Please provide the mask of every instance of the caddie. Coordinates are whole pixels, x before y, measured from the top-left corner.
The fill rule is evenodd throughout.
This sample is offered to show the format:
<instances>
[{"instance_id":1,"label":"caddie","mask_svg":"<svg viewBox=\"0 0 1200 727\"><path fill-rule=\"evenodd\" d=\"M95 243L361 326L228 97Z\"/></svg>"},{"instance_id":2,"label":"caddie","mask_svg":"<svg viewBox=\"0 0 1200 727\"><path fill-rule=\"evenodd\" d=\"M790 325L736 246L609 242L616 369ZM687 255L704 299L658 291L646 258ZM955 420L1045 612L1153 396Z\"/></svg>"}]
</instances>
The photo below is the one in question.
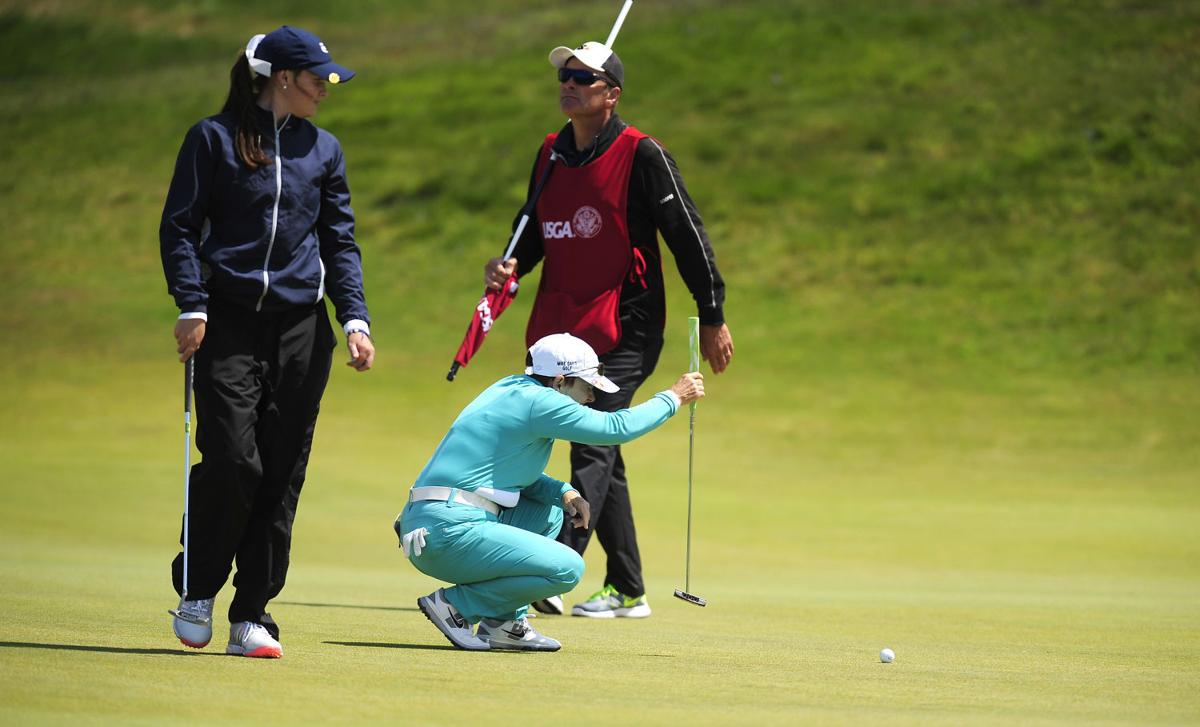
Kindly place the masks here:
<instances>
[{"instance_id":1,"label":"caddie","mask_svg":"<svg viewBox=\"0 0 1200 727\"><path fill-rule=\"evenodd\" d=\"M601 42L587 42L576 48L557 47L548 55L559 85L559 108L570 120L558 133L547 136L538 151L530 181L531 197L548 165L554 164L511 259L494 258L485 265L485 284L498 290L514 272L521 277L545 260L526 334L526 346L552 332L567 331L591 344L620 392L597 394L594 409L611 412L629 407L638 387L654 372L662 347L666 313L662 261L657 236L660 232L694 300L700 322L700 350L715 374L726 370L735 350L723 313L725 289L704 225L670 153L655 139L624 122L615 111L625 85L625 70L618 55ZM575 440L571 447L572 484L592 506L594 518L590 528L564 528L559 539L582 555L594 530L607 555L607 569L601 589L571 610L572 615L601 618L649 616L628 481L620 447ZM534 607L545 613L564 613L561 598L535 602Z\"/></svg>"},{"instance_id":2,"label":"caddie","mask_svg":"<svg viewBox=\"0 0 1200 727\"><path fill-rule=\"evenodd\" d=\"M583 560L574 550L556 541L567 511L575 528L587 528L591 507L574 487L543 472L557 438L597 445L616 445L636 439L662 425L682 406L704 396L702 374L685 372L674 385L635 407L613 412L600 412L584 406L594 399L593 387L611 394L619 391L588 343L564 332L541 337L529 350L524 375L507 376L486 389L461 412L412 486L408 502L394 524L404 554L419 571L453 585L417 599L418 607L455 647L468 650L506 649L556 652L562 644L535 631L525 618L530 602L563 594L576 586L584 570Z\"/></svg>"}]
</instances>

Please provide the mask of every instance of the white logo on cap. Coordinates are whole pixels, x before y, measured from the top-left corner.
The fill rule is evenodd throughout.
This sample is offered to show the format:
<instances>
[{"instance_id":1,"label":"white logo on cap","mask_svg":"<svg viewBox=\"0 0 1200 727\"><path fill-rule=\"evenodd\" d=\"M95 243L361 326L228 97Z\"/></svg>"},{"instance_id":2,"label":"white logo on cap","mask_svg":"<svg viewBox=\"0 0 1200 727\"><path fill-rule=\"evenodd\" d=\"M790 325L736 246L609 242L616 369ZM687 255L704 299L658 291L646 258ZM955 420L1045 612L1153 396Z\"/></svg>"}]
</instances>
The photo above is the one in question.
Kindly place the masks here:
<instances>
[{"instance_id":1,"label":"white logo on cap","mask_svg":"<svg viewBox=\"0 0 1200 727\"><path fill-rule=\"evenodd\" d=\"M326 46L323 42L319 41L318 45L319 45L320 50L325 53L328 54L329 52Z\"/></svg>"},{"instance_id":2,"label":"white logo on cap","mask_svg":"<svg viewBox=\"0 0 1200 727\"><path fill-rule=\"evenodd\" d=\"M597 235L602 227L602 217L598 210L591 206L583 206L578 209L574 215L572 221L572 227L577 234L584 238L591 238Z\"/></svg>"}]
</instances>

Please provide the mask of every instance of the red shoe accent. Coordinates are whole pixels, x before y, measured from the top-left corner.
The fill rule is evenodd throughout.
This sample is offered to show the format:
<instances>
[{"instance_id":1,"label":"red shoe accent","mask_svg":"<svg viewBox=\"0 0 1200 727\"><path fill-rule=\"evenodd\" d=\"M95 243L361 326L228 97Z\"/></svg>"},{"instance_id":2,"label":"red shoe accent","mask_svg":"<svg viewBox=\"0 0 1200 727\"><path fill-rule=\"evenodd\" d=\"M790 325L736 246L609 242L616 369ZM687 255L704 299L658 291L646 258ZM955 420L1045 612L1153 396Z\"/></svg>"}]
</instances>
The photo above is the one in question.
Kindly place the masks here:
<instances>
[{"instance_id":1,"label":"red shoe accent","mask_svg":"<svg viewBox=\"0 0 1200 727\"><path fill-rule=\"evenodd\" d=\"M252 651L246 652L243 655L247 657L258 658L281 658L282 652L280 648L268 646L263 646Z\"/></svg>"},{"instance_id":2,"label":"red shoe accent","mask_svg":"<svg viewBox=\"0 0 1200 727\"><path fill-rule=\"evenodd\" d=\"M200 649L205 647L211 642L207 641L201 643L189 641L180 637L179 638L180 642L186 646L191 648Z\"/></svg>"}]
</instances>

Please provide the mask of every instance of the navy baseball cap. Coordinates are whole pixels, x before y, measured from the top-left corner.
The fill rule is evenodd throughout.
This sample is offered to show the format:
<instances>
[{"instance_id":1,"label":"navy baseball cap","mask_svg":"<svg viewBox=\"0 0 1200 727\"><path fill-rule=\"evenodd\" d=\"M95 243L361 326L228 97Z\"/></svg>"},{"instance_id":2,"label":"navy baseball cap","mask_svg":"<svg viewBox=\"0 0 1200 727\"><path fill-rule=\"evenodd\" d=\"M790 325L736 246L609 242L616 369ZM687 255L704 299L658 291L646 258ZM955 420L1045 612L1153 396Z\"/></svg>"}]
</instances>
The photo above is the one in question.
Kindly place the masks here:
<instances>
[{"instance_id":1,"label":"navy baseball cap","mask_svg":"<svg viewBox=\"0 0 1200 727\"><path fill-rule=\"evenodd\" d=\"M307 70L322 79L334 84L344 83L354 78L354 72L334 62L325 44L315 35L307 31L285 25L265 35L255 36L249 43L246 50L253 69L261 75L269 76L273 70Z\"/></svg>"}]
</instances>

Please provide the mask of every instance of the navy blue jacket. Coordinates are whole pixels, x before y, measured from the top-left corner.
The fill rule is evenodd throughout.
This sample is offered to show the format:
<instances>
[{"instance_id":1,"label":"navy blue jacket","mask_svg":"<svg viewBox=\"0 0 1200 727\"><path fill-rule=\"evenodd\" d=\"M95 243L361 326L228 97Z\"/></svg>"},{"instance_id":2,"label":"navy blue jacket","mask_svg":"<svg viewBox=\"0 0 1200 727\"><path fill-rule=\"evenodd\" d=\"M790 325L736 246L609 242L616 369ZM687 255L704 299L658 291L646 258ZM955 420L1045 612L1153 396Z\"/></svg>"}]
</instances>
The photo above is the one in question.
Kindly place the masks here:
<instances>
[{"instance_id":1,"label":"navy blue jacket","mask_svg":"<svg viewBox=\"0 0 1200 727\"><path fill-rule=\"evenodd\" d=\"M169 290L181 312L205 312L210 299L257 311L276 311L319 303L327 292L334 304L338 321L370 320L364 299L360 251L354 239L354 221L341 146L335 137L304 119L288 117L276 132L272 112L259 109L262 146L271 162L252 171L235 156L236 123L232 114L222 114L201 120L188 131L181 147L162 216L160 231L161 256Z\"/></svg>"}]
</instances>

